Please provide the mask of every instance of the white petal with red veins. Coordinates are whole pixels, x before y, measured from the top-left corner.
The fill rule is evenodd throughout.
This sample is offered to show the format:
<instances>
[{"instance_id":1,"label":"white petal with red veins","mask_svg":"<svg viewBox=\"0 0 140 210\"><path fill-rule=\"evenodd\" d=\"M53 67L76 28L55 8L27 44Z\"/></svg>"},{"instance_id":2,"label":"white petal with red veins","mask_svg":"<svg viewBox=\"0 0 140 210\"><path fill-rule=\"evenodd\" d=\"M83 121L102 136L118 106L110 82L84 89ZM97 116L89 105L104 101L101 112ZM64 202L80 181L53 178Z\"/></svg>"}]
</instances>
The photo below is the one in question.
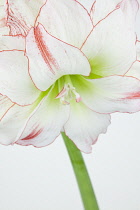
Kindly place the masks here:
<instances>
[{"instance_id":1,"label":"white petal with red veins","mask_svg":"<svg viewBox=\"0 0 140 210\"><path fill-rule=\"evenodd\" d=\"M132 14L129 9L124 12L123 12L121 8L116 10L112 13L104 20L102 21L95 27L85 43L82 48L82 50L88 58L91 64L92 72L93 73L97 75L104 76L108 76L116 74L119 75L124 75L128 70L136 59L136 48L135 44L136 40L136 36L133 28L132 27L132 21L127 22L127 17L132 17ZM126 1L126 5L127 7L127 3Z\"/></svg>"},{"instance_id":2,"label":"white petal with red veins","mask_svg":"<svg viewBox=\"0 0 140 210\"><path fill-rule=\"evenodd\" d=\"M79 74L85 75L89 75L90 71L90 66L88 60L80 50L61 41L53 37L46 32L42 25L38 25L35 29L32 28L27 37L26 42L26 53L29 59L29 71L32 78L36 86L43 91L44 91L50 87L57 79L64 75Z\"/></svg>"},{"instance_id":3,"label":"white petal with red veins","mask_svg":"<svg viewBox=\"0 0 140 210\"><path fill-rule=\"evenodd\" d=\"M113 11L117 8L117 5L121 0L96 0L94 4L94 8L92 9L91 7L91 11L90 14L92 18L93 22L94 25L98 24L97 23L105 18Z\"/></svg>"},{"instance_id":4,"label":"white petal with red veins","mask_svg":"<svg viewBox=\"0 0 140 210\"><path fill-rule=\"evenodd\" d=\"M84 103L91 109L97 112L103 113L122 112L130 112L130 113L139 111L140 109L140 80L137 79L132 77L120 76L112 76L104 78L91 80L90 79L89 84L87 80L80 81L80 87L78 81L72 83L75 85L77 91L78 91L82 98L83 103Z\"/></svg>"},{"instance_id":5,"label":"white petal with red veins","mask_svg":"<svg viewBox=\"0 0 140 210\"><path fill-rule=\"evenodd\" d=\"M48 0L44 6L42 8L39 16L37 20L37 24L41 23L50 34L59 39L65 42L75 46L77 47L81 47L82 43L83 43L93 27L92 22L88 13L77 1L73 0Z\"/></svg>"},{"instance_id":6,"label":"white petal with red veins","mask_svg":"<svg viewBox=\"0 0 140 210\"><path fill-rule=\"evenodd\" d=\"M96 0L86 0L88 1L82 0L78 0L78 2L84 6L87 10L89 13L90 13L92 6L95 4Z\"/></svg>"},{"instance_id":7,"label":"white petal with red veins","mask_svg":"<svg viewBox=\"0 0 140 210\"><path fill-rule=\"evenodd\" d=\"M128 72L127 71L126 76L130 76L135 77L139 79L140 79L140 41L138 41L136 47L137 45L137 60L132 66Z\"/></svg>"},{"instance_id":8,"label":"white petal with red veins","mask_svg":"<svg viewBox=\"0 0 140 210\"><path fill-rule=\"evenodd\" d=\"M110 115L108 114L99 114L91 110L82 103L77 103L73 102L75 103L71 103L71 107L70 116L68 122L65 124L64 129L66 134L76 145L79 149L86 153L90 153L92 149L92 147L91 147L96 141L100 133L105 133L110 123Z\"/></svg>"},{"instance_id":9,"label":"white petal with red veins","mask_svg":"<svg viewBox=\"0 0 140 210\"><path fill-rule=\"evenodd\" d=\"M126 75L127 76L131 76L139 79L140 81L140 61L136 61Z\"/></svg>"},{"instance_id":10,"label":"white petal with red veins","mask_svg":"<svg viewBox=\"0 0 140 210\"><path fill-rule=\"evenodd\" d=\"M0 28L7 26L6 25L6 1L5 0L1 0L0 3Z\"/></svg>"},{"instance_id":11,"label":"white petal with red veins","mask_svg":"<svg viewBox=\"0 0 140 210\"><path fill-rule=\"evenodd\" d=\"M6 113L14 104L5 96L0 95L0 120L3 118Z\"/></svg>"},{"instance_id":12,"label":"white petal with red veins","mask_svg":"<svg viewBox=\"0 0 140 210\"><path fill-rule=\"evenodd\" d=\"M46 1L47 0L30 0L32 1L26 0L21 0L23 1L15 0L8 0L7 3L7 24L10 28L10 31L11 35L15 35L19 34L26 35L30 28L34 26L35 22L36 19L39 13L40 9Z\"/></svg>"},{"instance_id":13,"label":"white petal with red veins","mask_svg":"<svg viewBox=\"0 0 140 210\"><path fill-rule=\"evenodd\" d=\"M53 142L60 133L62 128L68 119L69 115L69 106L61 104L59 99L55 99L56 96L58 92L54 89L43 101L36 112L32 116L28 122L20 138L16 143L27 146L28 145L33 145L37 147L42 147L47 145Z\"/></svg>"},{"instance_id":14,"label":"white petal with red veins","mask_svg":"<svg viewBox=\"0 0 140 210\"><path fill-rule=\"evenodd\" d=\"M25 107L19 106L15 104L15 105L11 107L3 117L1 121L0 122L0 143L6 145L13 144L21 134L25 126L32 111L32 105L28 106L23 106Z\"/></svg>"},{"instance_id":15,"label":"white petal with red veins","mask_svg":"<svg viewBox=\"0 0 140 210\"><path fill-rule=\"evenodd\" d=\"M9 35L9 27L7 27L7 7L6 0L0 0L0 35Z\"/></svg>"},{"instance_id":16,"label":"white petal with red veins","mask_svg":"<svg viewBox=\"0 0 140 210\"><path fill-rule=\"evenodd\" d=\"M34 85L28 73L28 60L26 56L24 56L24 52L20 51L2 51L4 52L0 52L0 94L7 96L11 101L16 103L20 105L25 105L32 104L37 98L40 94L40 92Z\"/></svg>"}]
</instances>

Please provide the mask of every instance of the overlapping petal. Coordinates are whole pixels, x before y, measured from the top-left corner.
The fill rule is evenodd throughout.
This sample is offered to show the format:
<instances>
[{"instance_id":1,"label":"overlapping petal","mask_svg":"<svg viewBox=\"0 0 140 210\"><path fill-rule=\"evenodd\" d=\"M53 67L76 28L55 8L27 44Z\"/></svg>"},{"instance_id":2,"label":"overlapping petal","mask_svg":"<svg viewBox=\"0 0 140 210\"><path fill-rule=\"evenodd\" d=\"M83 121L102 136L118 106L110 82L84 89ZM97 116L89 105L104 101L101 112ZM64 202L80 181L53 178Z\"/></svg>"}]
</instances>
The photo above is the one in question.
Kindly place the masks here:
<instances>
[{"instance_id":1,"label":"overlapping petal","mask_svg":"<svg viewBox=\"0 0 140 210\"><path fill-rule=\"evenodd\" d=\"M65 42L77 47L81 47L82 43L83 43L93 27L92 22L88 13L77 1L73 0L66 0L68 1L62 0L48 0L44 6L42 8L39 16L37 20L37 24L40 23L44 26L47 31L53 36Z\"/></svg>"},{"instance_id":2,"label":"overlapping petal","mask_svg":"<svg viewBox=\"0 0 140 210\"><path fill-rule=\"evenodd\" d=\"M6 26L6 1L5 0L1 0L0 3L0 28L2 28Z\"/></svg>"},{"instance_id":3,"label":"overlapping petal","mask_svg":"<svg viewBox=\"0 0 140 210\"><path fill-rule=\"evenodd\" d=\"M53 142L55 139L60 133L64 124L65 124L68 119L69 115L69 106L65 106L61 104L59 99L55 99L56 96L58 92L57 88L54 88L46 97L41 104L37 110L32 116L29 120L22 134L19 139L16 143L27 146L28 145L33 145L37 147L40 147L45 146Z\"/></svg>"},{"instance_id":4,"label":"overlapping petal","mask_svg":"<svg viewBox=\"0 0 140 210\"><path fill-rule=\"evenodd\" d=\"M7 5L5 0L1 0L0 3L0 36L3 35L8 35L9 33L9 27L7 27Z\"/></svg>"},{"instance_id":5,"label":"overlapping petal","mask_svg":"<svg viewBox=\"0 0 140 210\"><path fill-rule=\"evenodd\" d=\"M106 132L107 128L110 123L110 115L108 114L99 114L91 110L82 103L77 103L73 102L70 106L71 106L71 110L69 119L64 128L66 135L75 143L78 148L86 153L90 153L92 149L91 147L96 141L99 135L99 134L104 133Z\"/></svg>"},{"instance_id":6,"label":"overlapping petal","mask_svg":"<svg viewBox=\"0 0 140 210\"><path fill-rule=\"evenodd\" d=\"M0 51L5 50L14 50L12 49L21 50L25 50L25 38L22 36L21 35L17 36L9 36L10 32L10 29L7 24L8 13L7 15L8 9L8 2L5 0L1 0L0 3Z\"/></svg>"},{"instance_id":7,"label":"overlapping petal","mask_svg":"<svg viewBox=\"0 0 140 210\"><path fill-rule=\"evenodd\" d=\"M127 17L126 20L130 25L131 22L134 27L134 22L133 22L136 16L136 12L138 11L138 1L136 0L121 0L123 1L117 0L107 0L101 1L103 0L98 0L94 2L94 7L91 7L90 14L94 25L98 24L98 23L106 18L115 10L120 8L126 16Z\"/></svg>"},{"instance_id":8,"label":"overlapping petal","mask_svg":"<svg viewBox=\"0 0 140 210\"><path fill-rule=\"evenodd\" d=\"M47 0L31 0L33 1L25 0L20 1L18 0L8 0L7 3L7 24L10 28L10 33L11 35L15 35L19 34L26 35L30 28L34 26L35 22L41 8L46 1Z\"/></svg>"},{"instance_id":9,"label":"overlapping petal","mask_svg":"<svg viewBox=\"0 0 140 210\"><path fill-rule=\"evenodd\" d=\"M97 112L102 113L123 112L131 112L129 113L135 112L140 110L140 80L132 77L122 76L109 76L111 77L107 77L99 79L89 80L89 82L84 79L80 79L80 87L78 81L73 82L77 90L81 96L84 103L91 109Z\"/></svg>"},{"instance_id":10,"label":"overlapping petal","mask_svg":"<svg viewBox=\"0 0 140 210\"><path fill-rule=\"evenodd\" d=\"M140 81L140 61L136 61L128 72L127 72L126 76L131 76L139 79Z\"/></svg>"},{"instance_id":11,"label":"overlapping petal","mask_svg":"<svg viewBox=\"0 0 140 210\"><path fill-rule=\"evenodd\" d=\"M33 103L37 98L40 94L40 92L34 85L28 73L28 60L27 58L22 51L2 51L4 52L0 52L0 94L7 96L11 101L16 103L20 105L27 105Z\"/></svg>"},{"instance_id":12,"label":"overlapping petal","mask_svg":"<svg viewBox=\"0 0 140 210\"><path fill-rule=\"evenodd\" d=\"M53 37L46 32L42 25L38 25L35 29L32 28L27 37L26 42L26 55L28 56L29 60L29 71L32 78L36 86L43 91L44 91L50 87L57 79L64 75L79 74L85 75L89 75L90 71L90 67L89 63L87 59L80 50L61 41Z\"/></svg>"},{"instance_id":13,"label":"overlapping petal","mask_svg":"<svg viewBox=\"0 0 140 210\"><path fill-rule=\"evenodd\" d=\"M132 21L127 22L127 17L132 17L132 14L127 6L129 4L129 0L125 3L126 9L124 13L121 8L121 7L110 14L106 19L102 21L95 27L85 43L82 48L82 50L86 55L90 61L92 70L92 73L102 76L108 76L116 74L118 75L122 75L126 73L136 59L136 48L135 44L136 40L136 36L133 28L132 27Z\"/></svg>"},{"instance_id":14,"label":"overlapping petal","mask_svg":"<svg viewBox=\"0 0 140 210\"><path fill-rule=\"evenodd\" d=\"M88 1L82 0L78 0L78 2L84 6L90 14L91 9L94 5L96 1L97 0L86 0Z\"/></svg>"},{"instance_id":15,"label":"overlapping petal","mask_svg":"<svg viewBox=\"0 0 140 210\"><path fill-rule=\"evenodd\" d=\"M4 117L5 113L15 104L13 103L5 96L0 95L0 120Z\"/></svg>"},{"instance_id":16,"label":"overlapping petal","mask_svg":"<svg viewBox=\"0 0 140 210\"><path fill-rule=\"evenodd\" d=\"M140 81L140 41L137 41L137 46L136 44L137 48L137 61L135 62L134 63L130 69L126 74L126 76L130 76L138 78Z\"/></svg>"},{"instance_id":17,"label":"overlapping petal","mask_svg":"<svg viewBox=\"0 0 140 210\"><path fill-rule=\"evenodd\" d=\"M24 128L25 127L32 110L32 105L28 106L19 106L15 104L15 105L10 108L5 114L1 121L0 122L0 143L6 145L13 144L18 138L21 134Z\"/></svg>"},{"instance_id":18,"label":"overlapping petal","mask_svg":"<svg viewBox=\"0 0 140 210\"><path fill-rule=\"evenodd\" d=\"M95 25L100 21L104 19L112 12L116 9L117 9L117 6L119 2L120 4L121 0L107 0L101 1L103 0L97 0L96 2L95 0L94 6L92 9L91 7L90 14L93 21L94 26Z\"/></svg>"}]
</instances>

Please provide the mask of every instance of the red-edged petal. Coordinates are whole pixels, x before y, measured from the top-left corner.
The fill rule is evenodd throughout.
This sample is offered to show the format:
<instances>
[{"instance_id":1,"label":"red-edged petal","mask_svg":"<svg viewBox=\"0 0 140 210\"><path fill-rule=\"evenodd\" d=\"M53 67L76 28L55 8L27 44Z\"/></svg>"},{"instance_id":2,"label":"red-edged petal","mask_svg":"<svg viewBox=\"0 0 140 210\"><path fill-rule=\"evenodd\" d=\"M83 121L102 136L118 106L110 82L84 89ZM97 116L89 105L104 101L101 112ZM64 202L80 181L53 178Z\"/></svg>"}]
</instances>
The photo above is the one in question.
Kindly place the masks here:
<instances>
[{"instance_id":1,"label":"red-edged petal","mask_svg":"<svg viewBox=\"0 0 140 210\"><path fill-rule=\"evenodd\" d=\"M94 5L96 1L97 0L86 0L88 1L82 0L78 0L78 2L84 6L90 14L91 9Z\"/></svg>"},{"instance_id":2,"label":"red-edged petal","mask_svg":"<svg viewBox=\"0 0 140 210\"><path fill-rule=\"evenodd\" d=\"M16 103L20 105L26 105L31 104L36 100L40 93L40 92L34 85L28 73L28 60L27 58L22 51L2 51L4 52L0 52L0 94L7 96L11 101Z\"/></svg>"},{"instance_id":3,"label":"red-edged petal","mask_svg":"<svg viewBox=\"0 0 140 210\"><path fill-rule=\"evenodd\" d=\"M32 109L31 110L32 105L28 106L23 106L25 107L19 106L15 104L15 105L10 108L5 114L0 122L0 143L6 145L13 144L21 134L28 120L29 115L30 116Z\"/></svg>"},{"instance_id":4,"label":"red-edged petal","mask_svg":"<svg viewBox=\"0 0 140 210\"><path fill-rule=\"evenodd\" d=\"M6 26L6 1L5 0L1 0L0 3L0 28L2 28Z\"/></svg>"},{"instance_id":5,"label":"red-edged petal","mask_svg":"<svg viewBox=\"0 0 140 210\"><path fill-rule=\"evenodd\" d=\"M126 76L130 76L138 78L140 81L140 43L138 40L136 47L137 45L137 61L135 62L134 63L130 69L127 73Z\"/></svg>"},{"instance_id":6,"label":"red-edged petal","mask_svg":"<svg viewBox=\"0 0 140 210\"><path fill-rule=\"evenodd\" d=\"M130 112L130 113L139 111L140 109L140 80L136 79L136 78L124 76L111 76L104 78L91 80L89 81L84 80L76 81L73 80L73 83L76 88L76 89L81 96L82 98L83 103L84 103L91 109L97 112L102 113L123 112Z\"/></svg>"},{"instance_id":7,"label":"red-edged petal","mask_svg":"<svg viewBox=\"0 0 140 210\"><path fill-rule=\"evenodd\" d=\"M0 120L3 118L6 113L14 104L5 96L0 95Z\"/></svg>"},{"instance_id":8,"label":"red-edged petal","mask_svg":"<svg viewBox=\"0 0 140 210\"><path fill-rule=\"evenodd\" d=\"M92 72L94 74L102 76L108 76L116 74L119 75L124 75L128 71L132 64L136 59L136 48L135 44L136 40L136 36L133 25L134 25L134 19L137 10L132 10L129 1L125 1L125 11L121 7L110 14L107 18L102 21L95 27L85 43L82 48L82 50L88 58L91 64ZM128 17L129 21L126 21Z\"/></svg>"},{"instance_id":9,"label":"red-edged petal","mask_svg":"<svg viewBox=\"0 0 140 210\"><path fill-rule=\"evenodd\" d=\"M91 7L90 14L93 21L94 26L95 25L99 22L104 19L112 12L116 9L117 9L118 5L119 2L120 4L121 0L107 0L101 1L103 0L97 0L96 2L95 0L94 7Z\"/></svg>"},{"instance_id":10,"label":"red-edged petal","mask_svg":"<svg viewBox=\"0 0 140 210\"><path fill-rule=\"evenodd\" d=\"M121 0L123 1L117 0L107 0L101 1L103 0L96 0L94 4L94 9L91 8L91 10L90 14L92 18L94 25L95 25L109 16L115 10L120 8L126 15L127 16L126 21L130 22L128 23L132 22L133 27L134 25L132 21L134 21L136 13L138 10L138 1L136 0Z\"/></svg>"},{"instance_id":11,"label":"red-edged petal","mask_svg":"<svg viewBox=\"0 0 140 210\"><path fill-rule=\"evenodd\" d=\"M46 1L47 0L31 0L33 1L25 0L20 1L18 0L7 0L7 24L10 28L10 33L11 35L15 35L19 34L26 35L30 28L34 26L35 22L36 19L39 13L40 9Z\"/></svg>"},{"instance_id":12,"label":"red-edged petal","mask_svg":"<svg viewBox=\"0 0 140 210\"><path fill-rule=\"evenodd\" d=\"M50 93L43 101L37 110L32 116L28 122L22 134L19 139L16 143L25 146L32 145L36 147L42 147L47 145L53 142L60 133L62 128L68 119L69 115L69 106L65 105L62 105L59 99L55 99L56 95L57 95L58 91L55 89L50 92Z\"/></svg>"},{"instance_id":13,"label":"red-edged petal","mask_svg":"<svg viewBox=\"0 0 140 210\"><path fill-rule=\"evenodd\" d=\"M53 37L47 33L42 25L38 25L35 29L32 28L29 33L26 40L26 55L28 56L29 60L29 68L30 74L36 86L43 91L47 89L59 78L64 75L76 74L89 75L90 71L90 66L88 60L80 50L65 43Z\"/></svg>"},{"instance_id":14,"label":"red-edged petal","mask_svg":"<svg viewBox=\"0 0 140 210\"><path fill-rule=\"evenodd\" d=\"M139 79L140 81L140 61L136 61L126 75L127 76L131 76Z\"/></svg>"},{"instance_id":15,"label":"red-edged petal","mask_svg":"<svg viewBox=\"0 0 140 210\"><path fill-rule=\"evenodd\" d=\"M77 47L81 47L82 43L83 43L90 32L92 30L93 26L91 19L86 9L80 4L77 1L73 0L48 0L44 6L42 8L39 16L37 20L37 24L40 23L44 26L47 31L53 36L65 42Z\"/></svg>"},{"instance_id":16,"label":"red-edged petal","mask_svg":"<svg viewBox=\"0 0 140 210\"><path fill-rule=\"evenodd\" d=\"M1 0L0 3L0 36L3 35L9 35L9 27L7 27L7 7L6 0Z\"/></svg>"},{"instance_id":17,"label":"red-edged petal","mask_svg":"<svg viewBox=\"0 0 140 210\"><path fill-rule=\"evenodd\" d=\"M100 133L105 133L110 123L110 115L108 114L99 114L91 110L82 103L74 103L76 102L70 104L71 108L70 115L68 122L65 124L64 129L66 134L76 145L79 149L86 153L90 153L92 149L92 143L93 145L96 141Z\"/></svg>"}]
</instances>

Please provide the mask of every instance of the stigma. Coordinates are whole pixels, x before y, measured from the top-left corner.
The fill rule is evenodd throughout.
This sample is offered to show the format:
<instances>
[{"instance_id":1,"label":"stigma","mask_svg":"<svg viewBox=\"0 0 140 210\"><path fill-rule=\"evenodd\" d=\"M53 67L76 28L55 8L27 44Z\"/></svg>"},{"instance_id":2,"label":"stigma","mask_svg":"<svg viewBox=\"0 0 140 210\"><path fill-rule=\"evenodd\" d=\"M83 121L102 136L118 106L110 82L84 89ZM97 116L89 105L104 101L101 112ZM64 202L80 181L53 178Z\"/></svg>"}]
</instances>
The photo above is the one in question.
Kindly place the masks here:
<instances>
[{"instance_id":1,"label":"stigma","mask_svg":"<svg viewBox=\"0 0 140 210\"><path fill-rule=\"evenodd\" d=\"M68 84L65 84L63 88L60 92L56 97L56 99L60 98L60 102L64 105L69 105L71 100L75 100L78 104L81 100L81 97L79 93L76 91L75 87L73 87L70 83L66 83Z\"/></svg>"}]
</instances>

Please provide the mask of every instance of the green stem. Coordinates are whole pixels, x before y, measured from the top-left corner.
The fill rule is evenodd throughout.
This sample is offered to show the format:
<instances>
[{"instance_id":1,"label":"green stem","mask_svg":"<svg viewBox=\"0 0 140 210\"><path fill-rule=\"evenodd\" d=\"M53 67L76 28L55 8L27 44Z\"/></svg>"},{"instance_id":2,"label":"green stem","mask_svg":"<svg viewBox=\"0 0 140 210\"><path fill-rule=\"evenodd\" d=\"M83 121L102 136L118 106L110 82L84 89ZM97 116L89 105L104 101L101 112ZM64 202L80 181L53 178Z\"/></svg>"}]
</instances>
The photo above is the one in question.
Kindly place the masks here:
<instances>
[{"instance_id":1,"label":"green stem","mask_svg":"<svg viewBox=\"0 0 140 210\"><path fill-rule=\"evenodd\" d=\"M85 210L99 210L99 209L94 192L92 186L87 170L81 153L74 144L65 134L66 133L62 133L62 136L64 140L69 156L73 167L78 184L81 195L82 200L85 208Z\"/></svg>"}]
</instances>

